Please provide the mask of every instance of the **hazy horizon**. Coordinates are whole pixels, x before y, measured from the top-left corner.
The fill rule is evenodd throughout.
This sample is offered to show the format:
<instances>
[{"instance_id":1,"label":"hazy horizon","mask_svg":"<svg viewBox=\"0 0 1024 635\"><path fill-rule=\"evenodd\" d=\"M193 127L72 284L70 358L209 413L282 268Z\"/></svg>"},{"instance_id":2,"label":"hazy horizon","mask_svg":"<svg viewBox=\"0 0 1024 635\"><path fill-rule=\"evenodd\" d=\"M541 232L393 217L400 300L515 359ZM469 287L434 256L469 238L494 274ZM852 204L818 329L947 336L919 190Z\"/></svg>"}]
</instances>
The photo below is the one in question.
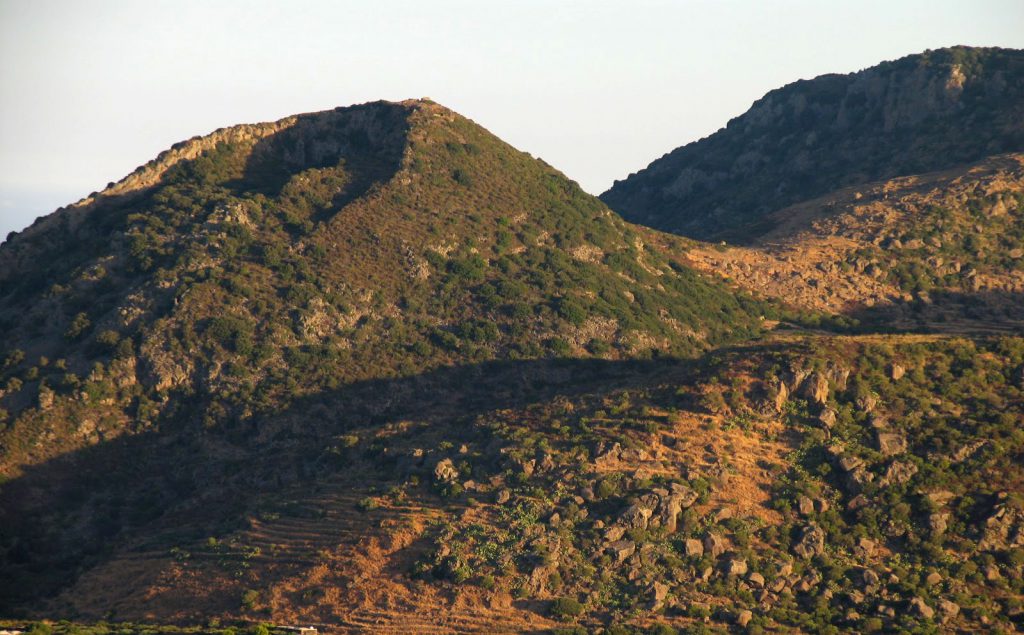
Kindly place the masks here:
<instances>
[{"instance_id":1,"label":"hazy horizon","mask_svg":"<svg viewBox=\"0 0 1024 635\"><path fill-rule=\"evenodd\" d=\"M476 121L513 145L545 160L596 194L674 148L712 133L772 88L831 72L852 72L912 53L953 45L1024 47L1024 5L1013 1L865 3L840 7L809 2L524 2L488 5L466 2L378 2L371 7L349 2L150 2L50 0L28 4L2 0L0 14L0 240L38 217L119 179L176 142L226 126L375 100L428 96Z\"/></svg>"}]
</instances>

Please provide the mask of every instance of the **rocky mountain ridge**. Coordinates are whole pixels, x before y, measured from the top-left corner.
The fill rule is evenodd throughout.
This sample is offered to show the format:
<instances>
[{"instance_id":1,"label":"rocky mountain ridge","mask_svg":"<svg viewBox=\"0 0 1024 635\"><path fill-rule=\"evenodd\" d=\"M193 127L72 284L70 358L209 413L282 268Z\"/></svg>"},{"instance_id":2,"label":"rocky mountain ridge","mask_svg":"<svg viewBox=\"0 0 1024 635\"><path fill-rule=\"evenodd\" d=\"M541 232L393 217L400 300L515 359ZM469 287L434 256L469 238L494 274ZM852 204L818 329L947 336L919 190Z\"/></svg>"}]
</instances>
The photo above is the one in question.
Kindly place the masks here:
<instances>
[{"instance_id":1,"label":"rocky mountain ridge","mask_svg":"<svg viewBox=\"0 0 1024 635\"><path fill-rule=\"evenodd\" d=\"M956 47L913 55L847 75L827 75L797 82L770 92L716 134L674 150L600 195L603 201L630 221L704 240L748 240L771 229L769 213L841 188L867 182L934 171L977 160L990 155L1024 150L1024 130L1021 126L1024 95L1024 53L1015 50Z\"/></svg>"}]
</instances>

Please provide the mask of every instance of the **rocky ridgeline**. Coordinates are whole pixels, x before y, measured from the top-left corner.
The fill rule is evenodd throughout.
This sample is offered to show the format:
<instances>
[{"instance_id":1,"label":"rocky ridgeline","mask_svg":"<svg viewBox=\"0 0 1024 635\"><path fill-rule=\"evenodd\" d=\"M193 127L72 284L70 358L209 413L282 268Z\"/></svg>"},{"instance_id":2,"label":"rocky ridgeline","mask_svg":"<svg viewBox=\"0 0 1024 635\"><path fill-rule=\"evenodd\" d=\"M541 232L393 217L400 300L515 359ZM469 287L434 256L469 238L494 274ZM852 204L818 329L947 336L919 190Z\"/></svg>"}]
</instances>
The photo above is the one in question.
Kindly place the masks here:
<instances>
[{"instance_id":1,"label":"rocky ridgeline","mask_svg":"<svg viewBox=\"0 0 1024 635\"><path fill-rule=\"evenodd\" d=\"M958 47L913 55L848 75L826 75L810 80L802 80L768 93L744 114L730 121L727 127L702 140L680 147L615 185L601 199L629 220L699 239L755 239L773 227L776 221L766 216L772 212L850 185L942 169L991 155L1024 149L1024 137L1019 110L1024 88L1024 55L1020 51Z\"/></svg>"}]
</instances>

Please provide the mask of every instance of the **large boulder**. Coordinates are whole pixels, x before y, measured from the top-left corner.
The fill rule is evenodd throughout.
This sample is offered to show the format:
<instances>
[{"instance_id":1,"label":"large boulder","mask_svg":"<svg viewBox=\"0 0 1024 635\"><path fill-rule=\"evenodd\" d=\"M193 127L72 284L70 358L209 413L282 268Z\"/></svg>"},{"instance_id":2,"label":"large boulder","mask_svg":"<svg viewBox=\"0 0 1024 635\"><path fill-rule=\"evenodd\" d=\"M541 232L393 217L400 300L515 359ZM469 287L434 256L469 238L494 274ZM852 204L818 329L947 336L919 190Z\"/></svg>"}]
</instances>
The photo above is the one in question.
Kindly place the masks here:
<instances>
[{"instance_id":1,"label":"large boulder","mask_svg":"<svg viewBox=\"0 0 1024 635\"><path fill-rule=\"evenodd\" d=\"M918 469L916 465L912 463L900 461L894 461L888 467L885 473L878 482L881 487L906 483L917 473Z\"/></svg>"},{"instance_id":2,"label":"large boulder","mask_svg":"<svg viewBox=\"0 0 1024 635\"><path fill-rule=\"evenodd\" d=\"M863 583L865 587L877 587L880 582L880 578L876 572L871 569L867 568L863 570L861 575Z\"/></svg>"},{"instance_id":3,"label":"large boulder","mask_svg":"<svg viewBox=\"0 0 1024 635\"><path fill-rule=\"evenodd\" d=\"M948 525L949 513L933 513L928 516L927 523L927 527L930 534L933 538L943 535L947 529Z\"/></svg>"},{"instance_id":4,"label":"large boulder","mask_svg":"<svg viewBox=\"0 0 1024 635\"><path fill-rule=\"evenodd\" d=\"M690 538L684 541L684 552L687 556L696 557L701 557L704 553L704 544L699 540Z\"/></svg>"},{"instance_id":5,"label":"large boulder","mask_svg":"<svg viewBox=\"0 0 1024 635\"><path fill-rule=\"evenodd\" d=\"M862 467L858 467L842 476L842 480L843 486L846 492L852 495L859 495L864 489L864 487L874 479L874 474Z\"/></svg>"},{"instance_id":6,"label":"large boulder","mask_svg":"<svg viewBox=\"0 0 1024 635\"><path fill-rule=\"evenodd\" d=\"M775 411L781 413L784 409L790 393L789 390L784 382L776 378L772 381L768 383L766 392L768 397L768 402Z\"/></svg>"},{"instance_id":7,"label":"large boulder","mask_svg":"<svg viewBox=\"0 0 1024 635\"><path fill-rule=\"evenodd\" d=\"M753 617L753 613L748 609L743 609L737 613L736 618L736 623L739 627L744 628L750 623Z\"/></svg>"},{"instance_id":8,"label":"large boulder","mask_svg":"<svg viewBox=\"0 0 1024 635\"><path fill-rule=\"evenodd\" d=\"M661 525L669 533L673 533L677 530L678 518L683 509L679 498L670 496L664 499L659 507L659 520Z\"/></svg>"},{"instance_id":9,"label":"large boulder","mask_svg":"<svg viewBox=\"0 0 1024 635\"><path fill-rule=\"evenodd\" d=\"M705 553L716 559L725 552L727 548L727 544L723 538L719 535L714 533L710 533L705 536L703 543Z\"/></svg>"},{"instance_id":10,"label":"large boulder","mask_svg":"<svg viewBox=\"0 0 1024 635\"><path fill-rule=\"evenodd\" d=\"M909 604L909 608L912 615L929 620L933 618L935 614L934 609L927 604L921 597L914 597Z\"/></svg>"},{"instance_id":11,"label":"large boulder","mask_svg":"<svg viewBox=\"0 0 1024 635\"><path fill-rule=\"evenodd\" d=\"M849 473L855 471L864 467L865 462L862 458L852 455L847 454L840 457L837 462L838 467L845 473Z\"/></svg>"},{"instance_id":12,"label":"large boulder","mask_svg":"<svg viewBox=\"0 0 1024 635\"><path fill-rule=\"evenodd\" d=\"M813 499L805 495L800 495L797 500L798 510L801 515L806 517L812 515L815 511Z\"/></svg>"},{"instance_id":13,"label":"large boulder","mask_svg":"<svg viewBox=\"0 0 1024 635\"><path fill-rule=\"evenodd\" d=\"M896 432L879 430L876 433L876 441L879 452L886 456L892 456L902 454L907 451L907 442L904 436Z\"/></svg>"},{"instance_id":14,"label":"large boulder","mask_svg":"<svg viewBox=\"0 0 1024 635\"><path fill-rule=\"evenodd\" d=\"M805 368L793 368L783 374L783 380L790 394L796 393L801 387L806 379L811 373L811 371Z\"/></svg>"},{"instance_id":15,"label":"large boulder","mask_svg":"<svg viewBox=\"0 0 1024 635\"><path fill-rule=\"evenodd\" d=\"M860 411L866 413L872 413L878 404L878 398L873 394L867 393L857 397L855 402Z\"/></svg>"},{"instance_id":16,"label":"large boulder","mask_svg":"<svg viewBox=\"0 0 1024 635\"><path fill-rule=\"evenodd\" d=\"M822 373L817 371L810 374L801 385L800 394L810 402L818 405L823 406L827 403L829 395L829 383L827 377Z\"/></svg>"},{"instance_id":17,"label":"large boulder","mask_svg":"<svg viewBox=\"0 0 1024 635\"><path fill-rule=\"evenodd\" d=\"M455 481L459 475L458 471L449 457L441 460L436 464L433 472L435 480L442 483L447 483Z\"/></svg>"},{"instance_id":18,"label":"large boulder","mask_svg":"<svg viewBox=\"0 0 1024 635\"><path fill-rule=\"evenodd\" d=\"M805 559L809 559L824 552L825 533L821 528L814 524L810 524L802 529L800 536L796 544L792 548L795 555Z\"/></svg>"},{"instance_id":19,"label":"large boulder","mask_svg":"<svg viewBox=\"0 0 1024 635\"><path fill-rule=\"evenodd\" d=\"M670 487L671 491L670 496L677 497L679 504L683 509L687 509L697 502L699 495L695 490L685 485L677 483L672 483Z\"/></svg>"},{"instance_id":20,"label":"large boulder","mask_svg":"<svg viewBox=\"0 0 1024 635\"><path fill-rule=\"evenodd\" d=\"M623 540L612 543L607 548L607 549L617 563L622 563L636 552L636 546L634 542L627 540Z\"/></svg>"},{"instance_id":21,"label":"large boulder","mask_svg":"<svg viewBox=\"0 0 1024 635\"><path fill-rule=\"evenodd\" d=\"M848 368L834 364L830 362L826 370L826 375L836 390L844 390L847 388L848 380L851 371Z\"/></svg>"},{"instance_id":22,"label":"large boulder","mask_svg":"<svg viewBox=\"0 0 1024 635\"><path fill-rule=\"evenodd\" d=\"M622 450L621 445L617 442L609 445L602 441L594 450L594 464L598 467L604 467L615 463L620 460Z\"/></svg>"},{"instance_id":23,"label":"large boulder","mask_svg":"<svg viewBox=\"0 0 1024 635\"><path fill-rule=\"evenodd\" d=\"M945 623L956 618L959 614L960 610L960 606L956 603L947 599L939 599L937 605L941 623Z\"/></svg>"},{"instance_id":24,"label":"large boulder","mask_svg":"<svg viewBox=\"0 0 1024 635\"><path fill-rule=\"evenodd\" d=\"M730 576L743 576L747 574L749 570L747 560L737 557L731 557L726 562L723 569L726 574Z\"/></svg>"},{"instance_id":25,"label":"large boulder","mask_svg":"<svg viewBox=\"0 0 1024 635\"><path fill-rule=\"evenodd\" d=\"M619 526L612 526L605 530L603 535L605 542L612 543L621 540L624 536L626 531L625 527Z\"/></svg>"},{"instance_id":26,"label":"large boulder","mask_svg":"<svg viewBox=\"0 0 1024 635\"><path fill-rule=\"evenodd\" d=\"M619 516L616 523L629 528L642 529L647 529L649 521L653 514L653 510L649 507L636 503L626 508Z\"/></svg>"},{"instance_id":27,"label":"large boulder","mask_svg":"<svg viewBox=\"0 0 1024 635\"><path fill-rule=\"evenodd\" d=\"M656 610L663 606L665 601L667 598L670 588L668 585L660 582L654 582L651 587L649 592L651 600L650 604L651 610Z\"/></svg>"}]
</instances>

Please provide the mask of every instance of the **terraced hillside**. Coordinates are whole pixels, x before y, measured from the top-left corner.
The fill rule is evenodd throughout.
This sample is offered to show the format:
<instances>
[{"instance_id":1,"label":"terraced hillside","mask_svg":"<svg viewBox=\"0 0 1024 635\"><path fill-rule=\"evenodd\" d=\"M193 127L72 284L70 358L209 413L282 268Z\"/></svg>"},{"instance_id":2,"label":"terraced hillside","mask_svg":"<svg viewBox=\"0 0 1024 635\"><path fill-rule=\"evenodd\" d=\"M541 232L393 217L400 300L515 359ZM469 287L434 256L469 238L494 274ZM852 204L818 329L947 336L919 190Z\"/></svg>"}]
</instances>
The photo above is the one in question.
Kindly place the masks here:
<instances>
[{"instance_id":1,"label":"terraced hillside","mask_svg":"<svg viewBox=\"0 0 1024 635\"><path fill-rule=\"evenodd\" d=\"M1024 344L1020 338L977 340L922 335L836 337L780 335L762 343L714 352L699 365L682 360L558 360L490 364L351 388L277 416L358 421L359 403L375 403L375 419L345 425L346 433L291 484L236 506L232 522L205 523L200 509L189 511L189 524L172 514L123 532L120 546L46 607L48 611L91 619L196 621L212 616L256 622L321 623L330 633L632 631L670 628L692 632L760 629L815 632L831 627L852 632L1018 628L1024 618ZM250 479L283 474L280 465L251 465ZM209 509L233 503L206 498L207 521L218 515Z\"/></svg>"}]
</instances>

